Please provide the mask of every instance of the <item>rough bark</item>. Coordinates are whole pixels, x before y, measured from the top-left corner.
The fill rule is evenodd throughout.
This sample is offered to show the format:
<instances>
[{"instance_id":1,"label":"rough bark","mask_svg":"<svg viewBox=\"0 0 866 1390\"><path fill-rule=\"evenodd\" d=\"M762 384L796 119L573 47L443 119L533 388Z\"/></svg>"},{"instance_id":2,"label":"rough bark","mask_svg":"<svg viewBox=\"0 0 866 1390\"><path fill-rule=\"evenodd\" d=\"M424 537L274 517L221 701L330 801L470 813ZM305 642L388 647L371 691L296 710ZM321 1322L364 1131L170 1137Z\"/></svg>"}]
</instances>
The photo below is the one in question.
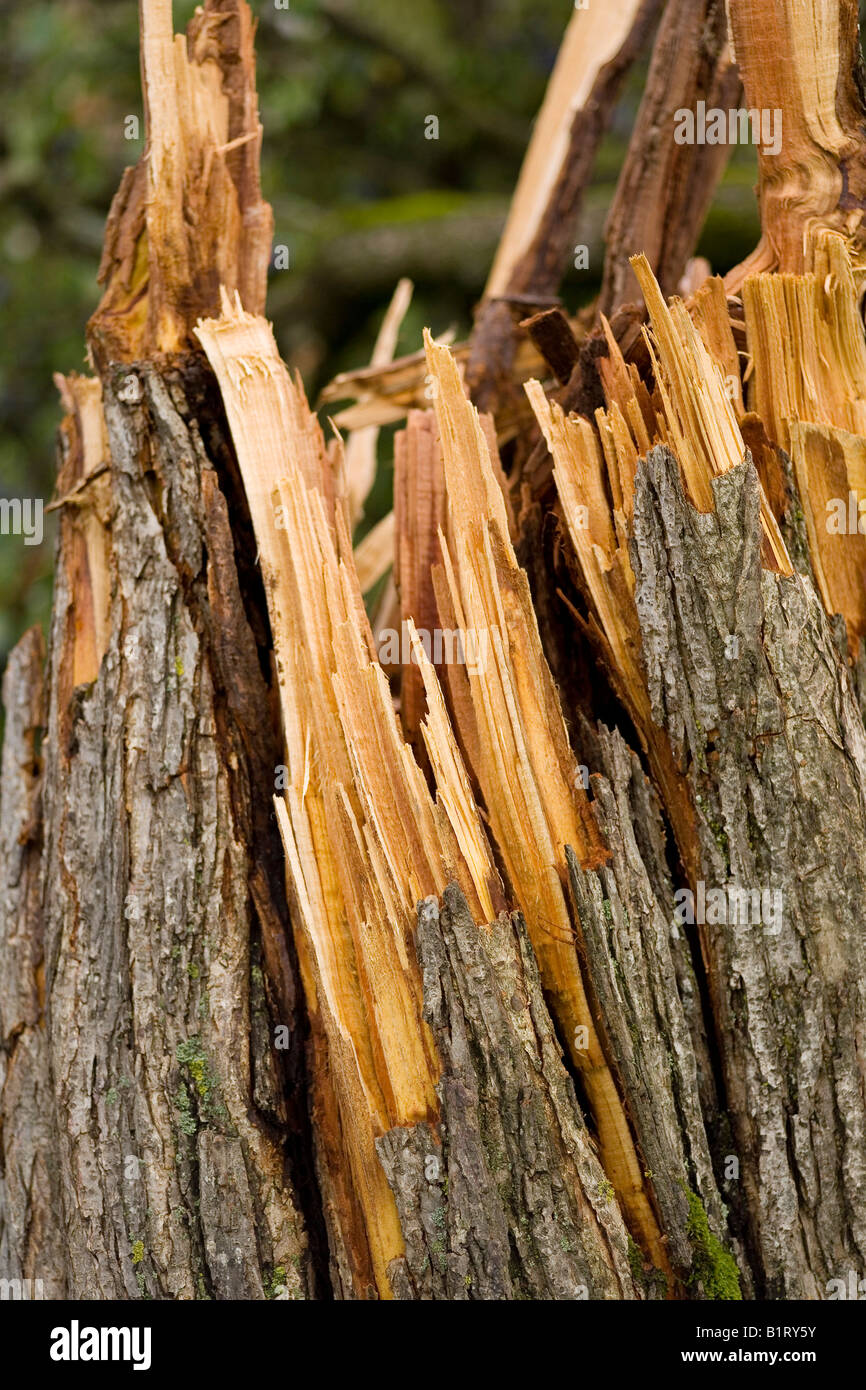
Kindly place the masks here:
<instances>
[{"instance_id":1,"label":"rough bark","mask_svg":"<svg viewBox=\"0 0 866 1390\"><path fill-rule=\"evenodd\" d=\"M656 864L651 876L635 836L634 823L645 825L650 836L657 813L637 760L618 735L600 732L599 745L606 775L593 777L595 815L612 853L610 865L584 872L569 850L569 875L588 960L588 972L614 1055L669 1243L670 1260L696 1295L705 1294L689 1233L689 1193L703 1204L713 1233L728 1240L725 1215L714 1176L701 1105L697 1061L683 1000L693 1010L697 988L689 959L673 920L673 892L657 844L650 847Z\"/></svg>"},{"instance_id":2,"label":"rough bark","mask_svg":"<svg viewBox=\"0 0 866 1390\"><path fill-rule=\"evenodd\" d=\"M812 583L800 575L781 577L760 569L759 489L751 458L713 483L716 512L701 515L684 500L677 463L665 448L655 448L638 471L632 563L654 716L666 729L695 790L701 872L707 886L780 891L783 911L762 912L759 923L710 922L699 929L741 1178L739 1196L759 1294L770 1297L822 1297L830 1280L862 1266L866 1236L866 1103L862 1086L866 963L866 781L866 737L851 681Z\"/></svg>"},{"instance_id":3,"label":"rough bark","mask_svg":"<svg viewBox=\"0 0 866 1390\"><path fill-rule=\"evenodd\" d=\"M404 616L495 635L494 660L446 704L429 660L403 688L405 720L427 752L423 775L404 743L364 610L339 490L345 478L262 321L271 218L259 192L251 14L241 0L206 0L182 46L173 41L170 0L143 0L142 17L148 152L122 183L108 227L103 300L89 333L99 379L64 379L56 582L47 664L40 634L28 633L12 655L3 685L6 722L0 781L0 1279L40 1279L49 1297L249 1300L320 1297L418 1300L819 1298L866 1261L866 743L863 664L850 668L845 621L821 606L801 514L785 520L799 569L769 568L766 525L808 484L797 449L778 457L757 415L745 432L775 507L770 510L732 408L710 409L722 386L680 303L672 320L653 281L655 347L612 366L619 347L638 342L640 310L618 310L609 333L577 338L557 309L528 324L560 381L560 404L591 414L608 387L639 390L650 418L662 404L679 455L618 436L614 515L600 471L590 500L607 548L571 541L600 565L590 597L605 611L643 703L589 679L589 642L565 651L556 530L548 452L526 428L515 452L527 577L517 566L493 433L469 412L454 361L428 338L446 470L420 502L411 489L433 471L434 428L411 420L397 492ZM858 233L864 180L853 0L828 0L829 30L810 53L803 7L784 0L771 24L764 0L730 0L750 105L779 104L793 139L778 166L760 162L766 240L752 265L800 269L805 220ZM466 371L477 400L508 407L516 430L529 410L513 380L516 311L554 297L583 188L620 81L656 13L656 0L621 0L614 29L592 11L590 52L569 41L564 102L549 97L539 130L556 130L556 159L532 164L478 320ZM670 0L610 226L606 308L622 303L625 253L641 246L672 289L720 165L659 139L675 105L733 100L720 4ZM821 131L768 47L785 44L816 82ZM281 801L290 888L271 799L285 759L293 774ZM586 797L564 716L592 773ZM682 21L695 49L669 70ZM293 501L291 534L275 519L274 498ZM626 741L636 734L664 804ZM219 370L189 350L195 330ZM305 990L298 991L288 895ZM672 783L697 817L679 818ZM242 337L214 353L226 325ZM846 357L838 334L822 356Z\"/></svg>"},{"instance_id":4,"label":"rough bark","mask_svg":"<svg viewBox=\"0 0 866 1390\"><path fill-rule=\"evenodd\" d=\"M480 933L458 888L445 890L441 910L435 898L419 905L417 950L423 976L425 1017L434 1031L444 1066L438 1089L442 1110L440 1123L391 1129L376 1146L397 1202L406 1244L406 1257L393 1263L390 1274L397 1297L431 1299L570 1299L635 1297L626 1231L577 1104L542 994L535 958L520 914L505 915Z\"/></svg>"},{"instance_id":5,"label":"rough bark","mask_svg":"<svg viewBox=\"0 0 866 1390\"><path fill-rule=\"evenodd\" d=\"M80 621L68 567L80 518L65 515L61 529L46 695L41 913L44 924L44 1052L32 1082L49 1092L40 1130L31 1135L22 1113L5 1133L7 1167L22 1168L15 1146L25 1140L56 1156L59 1197L50 1214L64 1236L62 1247L42 1245L38 1272L74 1297L262 1298L278 1288L302 1298L314 1288L305 1227L288 1169L290 1128L297 1168L304 1177L298 1134L304 1113L292 1095L300 1083L301 1038L288 953L280 848L262 785L271 784L278 759L272 704L243 604L225 493L193 417L205 404L207 378L190 362L162 369L146 364L107 375L103 401L111 456L109 501L110 589L106 646L95 680L74 686L71 671ZM3 835L13 836L24 812L15 791L24 728L17 662L10 667ZM6 889L2 929L5 949L19 960L23 984L39 974L38 911L28 913L29 955L21 952L21 906ZM213 398L206 416L212 453L226 459ZM274 1046L274 1026L287 1027L293 1056L285 1066ZM3 1032L22 1051L13 1011ZM36 1005L17 1011L28 1024Z\"/></svg>"},{"instance_id":6,"label":"rough bark","mask_svg":"<svg viewBox=\"0 0 866 1390\"><path fill-rule=\"evenodd\" d=\"M0 787L0 923L0 1133L2 1140L0 1175L0 1278L41 1280L45 1298L63 1298L67 1285L62 1233L57 1217L59 1206L59 1176L56 1158L56 1136L52 1125L48 1041L45 1030L42 914L39 885L42 825L41 812L42 767L38 743L44 720L43 687L44 642L40 630L30 629L11 654L2 684L6 721Z\"/></svg>"}]
</instances>

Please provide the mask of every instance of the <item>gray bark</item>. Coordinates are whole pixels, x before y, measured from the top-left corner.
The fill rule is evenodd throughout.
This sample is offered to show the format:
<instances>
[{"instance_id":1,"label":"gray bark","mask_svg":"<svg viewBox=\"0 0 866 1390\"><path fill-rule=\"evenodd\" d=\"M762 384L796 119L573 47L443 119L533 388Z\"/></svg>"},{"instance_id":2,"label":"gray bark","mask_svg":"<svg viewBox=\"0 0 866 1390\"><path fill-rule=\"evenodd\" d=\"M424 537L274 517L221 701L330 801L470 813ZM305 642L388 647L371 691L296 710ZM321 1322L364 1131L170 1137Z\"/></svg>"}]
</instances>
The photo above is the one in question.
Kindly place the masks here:
<instances>
[{"instance_id":1,"label":"gray bark","mask_svg":"<svg viewBox=\"0 0 866 1390\"><path fill-rule=\"evenodd\" d=\"M648 871L633 826L642 825L648 840L659 817L638 762L618 734L601 731L598 742L605 774L593 777L593 811L612 853L610 864L593 871L582 871L570 847L567 851L571 889L587 956L588 974L625 1094L642 1156L651 1178L673 1264L694 1296L710 1296L703 1284L702 1251L695 1251L690 1224L690 1202L700 1201L713 1234L727 1244L730 1240L723 1204L715 1180L702 1110L696 1049L688 1016L698 1010L697 989L688 953L673 921L673 892L658 840L653 848L654 872ZM699 1033L697 1043L706 1073L705 1039Z\"/></svg>"},{"instance_id":2,"label":"gray bark","mask_svg":"<svg viewBox=\"0 0 866 1390\"><path fill-rule=\"evenodd\" d=\"M425 1017L433 1029L443 1061L443 1075L438 1087L442 1110L441 1122L391 1130L376 1146L397 1202L406 1245L406 1257L394 1263L389 1274L398 1297L430 1299L538 1299L635 1298L626 1230L580 1112L541 991L537 966L521 916L504 916L480 933L458 888L453 884L444 893L441 910L435 899L426 899L418 909L418 954L423 976Z\"/></svg>"},{"instance_id":3,"label":"gray bark","mask_svg":"<svg viewBox=\"0 0 866 1390\"><path fill-rule=\"evenodd\" d=\"M30 1110L40 1103L40 1127L32 1130L21 1107L4 1136L7 1211L2 1272L27 1266L25 1189L39 1149L56 1164L56 1195L41 1172L34 1192L59 1238L40 1241L33 1273L75 1298L218 1298L305 1297L312 1289L305 1227L288 1168L290 1073L278 1078L273 1026L289 1026L296 1060L302 1046L294 1005L278 840L268 809L278 747L269 695L241 598L226 500L186 398L203 379L145 365L134 370L140 389L130 390L127 371L103 384L111 454L109 515L111 592L108 643L96 681L70 690L69 660L78 616L64 553L76 521L63 518L46 689L43 790L44 842L38 891L33 860L39 832L21 825L33 813L22 749L32 722L20 684L32 639L10 663L2 816L4 848L23 837L24 872L7 859L0 940L16 967L2 1003L7 1066L4 1106L13 1102L26 1047L33 1050L26 1087ZM36 1038L34 1026L41 928L44 932L44 1028ZM211 449L218 454L219 420L210 420Z\"/></svg>"},{"instance_id":4,"label":"gray bark","mask_svg":"<svg viewBox=\"0 0 866 1390\"><path fill-rule=\"evenodd\" d=\"M43 669L45 654L41 631L32 628L11 653L3 681L3 697L6 719L0 786L0 1088L0 1133L3 1142L0 1175L0 1278L39 1281L45 1298L64 1298L67 1284L62 1231L58 1225L59 1185L56 1136L52 1122L48 1039L45 1032L42 916L39 877L41 857L41 771L38 741L44 718Z\"/></svg>"},{"instance_id":5,"label":"gray bark","mask_svg":"<svg viewBox=\"0 0 866 1390\"><path fill-rule=\"evenodd\" d=\"M780 891L781 915L771 897L758 922L710 921L699 928L740 1175L724 1192L740 1211L759 1294L772 1298L826 1297L827 1281L862 1268L866 1251L866 1097L863 1086L866 1003L866 736L852 684L813 586L802 574L785 579L761 569L757 478L751 458L713 483L716 513L701 515L685 501L675 458L657 447L638 471L632 556L645 659L654 709L695 789L702 875L708 887Z\"/></svg>"}]
</instances>

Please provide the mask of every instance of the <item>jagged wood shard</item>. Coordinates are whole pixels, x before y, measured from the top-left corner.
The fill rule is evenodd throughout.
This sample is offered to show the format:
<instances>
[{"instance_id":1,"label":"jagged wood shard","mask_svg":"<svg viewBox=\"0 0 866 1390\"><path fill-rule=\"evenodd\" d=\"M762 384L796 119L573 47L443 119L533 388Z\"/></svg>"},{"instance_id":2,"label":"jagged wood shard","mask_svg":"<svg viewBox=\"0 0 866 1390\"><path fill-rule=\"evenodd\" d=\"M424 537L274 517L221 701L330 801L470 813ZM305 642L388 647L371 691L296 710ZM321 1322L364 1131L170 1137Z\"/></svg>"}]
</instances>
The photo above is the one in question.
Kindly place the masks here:
<instances>
[{"instance_id":1,"label":"jagged wood shard","mask_svg":"<svg viewBox=\"0 0 866 1390\"><path fill-rule=\"evenodd\" d=\"M570 845L584 864L594 866L607 859L607 851L592 819L554 685L543 653L526 577L518 565L509 537L507 512L491 461L491 446L473 406L467 400L449 349L436 345L427 334L428 365L437 385L435 397L447 498L446 533L440 536L443 564L437 587L467 644L484 636L485 658L482 669L467 668L469 733L466 743L494 839L527 925L560 1029L586 1087L598 1128L602 1160L635 1230L660 1268L668 1265L625 1111L599 1035L601 1021L590 1007L578 957L579 926L570 913L566 889L565 846Z\"/></svg>"},{"instance_id":2,"label":"jagged wood shard","mask_svg":"<svg viewBox=\"0 0 866 1390\"><path fill-rule=\"evenodd\" d=\"M135 360L159 351L173 352L189 344L198 317L219 311L219 286L239 291L246 306L256 312L263 311L274 218L260 191L259 162L262 133L255 90L254 21L246 0L209 0L195 11L186 36L173 34L171 0L141 0L142 73L146 122L146 148L136 167L127 169L110 212L99 278L104 287L102 300L88 327L91 347L100 363Z\"/></svg>"},{"instance_id":3,"label":"jagged wood shard","mask_svg":"<svg viewBox=\"0 0 866 1390\"><path fill-rule=\"evenodd\" d=\"M373 1142L391 1126L412 1123L437 1110L438 1059L422 1015L419 977L408 945L417 898L442 890L452 876L460 880L479 924L493 918L497 876L449 727L433 710L424 734L443 780L441 799L434 801L409 747L404 743L364 613L342 503L335 502L331 470L320 429L302 393L281 362L268 324L225 299L223 318L201 322L197 331L220 382L251 510L271 619L286 741L287 795L277 799L310 1008L322 1014L348 1155L363 1216L373 1276L382 1295L391 1293L386 1270L403 1248L395 1210Z\"/></svg>"}]
</instances>

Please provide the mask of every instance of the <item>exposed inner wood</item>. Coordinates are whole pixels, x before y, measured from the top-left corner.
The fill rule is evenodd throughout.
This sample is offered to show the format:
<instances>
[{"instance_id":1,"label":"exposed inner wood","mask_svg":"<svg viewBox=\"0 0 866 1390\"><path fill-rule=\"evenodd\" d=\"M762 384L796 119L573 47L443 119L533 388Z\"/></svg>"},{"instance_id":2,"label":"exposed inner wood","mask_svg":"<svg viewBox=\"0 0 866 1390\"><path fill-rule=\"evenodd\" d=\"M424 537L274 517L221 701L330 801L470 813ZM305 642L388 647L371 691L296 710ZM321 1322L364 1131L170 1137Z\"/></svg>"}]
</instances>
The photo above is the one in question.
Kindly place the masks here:
<instances>
[{"instance_id":1,"label":"exposed inner wood","mask_svg":"<svg viewBox=\"0 0 866 1390\"><path fill-rule=\"evenodd\" d=\"M824 0L815 6L794 0L727 0L733 48L743 83L746 107L768 123L769 141L762 136L758 146L759 186L762 238L753 255L726 277L729 289L737 289L749 273L774 269L800 274L804 269L806 234L812 227L823 226L860 237L866 191L866 157L862 137L864 115L857 0Z\"/></svg>"},{"instance_id":2,"label":"exposed inner wood","mask_svg":"<svg viewBox=\"0 0 866 1390\"><path fill-rule=\"evenodd\" d=\"M577 116L587 108L606 66L614 61L642 21L649 19L654 8L637 0L615 0L605 5L576 8L569 22L521 170L506 225L485 287L485 298L492 299L512 291L539 292L550 290L550 283L525 283L525 265L534 243L547 247L547 240L540 235L559 181L563 180L573 157L572 144Z\"/></svg>"},{"instance_id":3,"label":"exposed inner wood","mask_svg":"<svg viewBox=\"0 0 866 1390\"><path fill-rule=\"evenodd\" d=\"M110 467L110 455L102 404L101 381L73 374L54 378L68 414L61 427L61 446L64 460L56 482L57 499L65 541L60 550L69 569L70 592L75 594L74 641L69 672L70 688L95 680L108 643L109 590L109 504L106 472Z\"/></svg>"},{"instance_id":4,"label":"exposed inner wood","mask_svg":"<svg viewBox=\"0 0 866 1390\"><path fill-rule=\"evenodd\" d=\"M628 554L628 538L632 518L636 449L616 402L609 414L598 410L595 430L588 420L572 417L567 420L558 404L548 401L539 383L531 382L526 389L555 462L554 476L565 519L591 605L590 627L593 640L602 653L610 681L633 721L661 790L689 879L697 878L694 850L694 811L689 790L671 754L669 741L653 720L642 664L640 625L634 601L634 578ZM614 498L613 514L607 500L608 487Z\"/></svg>"},{"instance_id":5,"label":"exposed inner wood","mask_svg":"<svg viewBox=\"0 0 866 1390\"><path fill-rule=\"evenodd\" d=\"M750 391L755 410L764 422L770 439L792 458L799 488L813 569L828 612L843 614L855 656L864 632L864 535L860 528L860 504L866 500L863 460L866 437L866 346L859 307L863 284L863 268L852 260L843 236L819 227L809 233L806 248L808 269L802 274L761 274L748 277L742 286L745 323L754 370Z\"/></svg>"},{"instance_id":6,"label":"exposed inner wood","mask_svg":"<svg viewBox=\"0 0 866 1390\"><path fill-rule=\"evenodd\" d=\"M460 738L482 798L491 834L528 927L554 1014L575 1066L579 1069L598 1129L602 1163L621 1199L630 1225L660 1268L668 1265L626 1115L599 1036L600 1021L590 1009L576 949L580 931L567 902L565 846L570 844L584 865L601 864L608 856L590 812L576 759L570 747L556 690L543 653L525 574L518 565L509 537L509 519L492 460L496 447L467 398L455 363L448 349L426 337L429 370L437 386L434 395L446 496L445 525L440 534L441 562L433 568L440 627L456 624L468 655L474 644L476 654L454 678L457 690L452 702Z\"/></svg>"},{"instance_id":7,"label":"exposed inner wood","mask_svg":"<svg viewBox=\"0 0 866 1390\"><path fill-rule=\"evenodd\" d=\"M636 257L633 264L646 300L659 357L650 342L649 348L664 409L664 422L660 437L671 447L682 468L688 495L699 511L714 510L709 481L741 463L746 453L735 411L720 370L694 326L683 302L675 297L668 308L644 257ZM763 551L765 564L786 575L793 572L779 528L766 497L762 496L761 511L765 540Z\"/></svg>"},{"instance_id":8,"label":"exposed inner wood","mask_svg":"<svg viewBox=\"0 0 866 1390\"><path fill-rule=\"evenodd\" d=\"M425 353L421 349L387 366L368 367L339 374L321 392L321 404L351 399L352 403L333 415L334 424L342 430L358 430L367 425L382 425L403 420L411 408L424 409L429 403ZM511 367L516 384L544 370L545 359L529 338L521 334L516 342ZM499 440L513 436L515 427L514 410L504 409L496 419ZM469 360L470 344L455 344L455 356L461 364Z\"/></svg>"},{"instance_id":9,"label":"exposed inner wood","mask_svg":"<svg viewBox=\"0 0 866 1390\"><path fill-rule=\"evenodd\" d=\"M372 424L353 431L345 444L345 486L347 493L350 520L353 528L363 515L364 504L375 479L377 464L378 425ZM398 283L379 330L370 361L371 368L381 368L393 362L399 331L409 307L413 291L412 281L404 278Z\"/></svg>"},{"instance_id":10,"label":"exposed inner wood","mask_svg":"<svg viewBox=\"0 0 866 1390\"><path fill-rule=\"evenodd\" d=\"M220 383L250 506L270 612L286 739L287 787L275 800L286 851L293 917L310 1008L323 1015L345 1144L366 1226L372 1265L381 1296L390 1296L387 1267L403 1251L399 1223L373 1142L390 1128L436 1114L438 1062L421 1010L420 983L409 943L418 898L441 891L452 877L459 881L479 925L493 919L500 896L486 841L453 738L434 701L425 733L442 779L436 802L400 730L364 611L342 506L334 502L330 463L318 423L279 357L269 325L225 298L222 318L202 322L196 330Z\"/></svg>"},{"instance_id":11,"label":"exposed inner wood","mask_svg":"<svg viewBox=\"0 0 866 1390\"><path fill-rule=\"evenodd\" d=\"M505 228L475 321L466 375L472 399L482 409L495 415L499 429L502 412L510 413L522 398L512 382L512 363L519 338L516 328L516 306L547 307L555 296L573 248L577 216L599 145L608 125L624 77L646 37L659 7L658 0L618 0L603 7L578 7L572 15L520 173Z\"/></svg>"},{"instance_id":12,"label":"exposed inner wood","mask_svg":"<svg viewBox=\"0 0 866 1390\"><path fill-rule=\"evenodd\" d=\"M259 160L262 134L255 87L254 20L244 0L210 0L196 11L186 36L173 33L171 0L141 0L141 57L147 145L136 167L126 170L109 215L99 279L104 287L102 299L88 327L90 347L99 362L135 361L153 352L174 352L189 344L198 317L219 311L219 286L238 291L250 311L263 312L273 229L273 214L260 193Z\"/></svg>"},{"instance_id":13,"label":"exposed inner wood","mask_svg":"<svg viewBox=\"0 0 866 1390\"><path fill-rule=\"evenodd\" d=\"M394 512L390 511L381 518L355 547L354 554L359 583L362 593L366 593L387 574L393 565L395 526Z\"/></svg>"}]
</instances>

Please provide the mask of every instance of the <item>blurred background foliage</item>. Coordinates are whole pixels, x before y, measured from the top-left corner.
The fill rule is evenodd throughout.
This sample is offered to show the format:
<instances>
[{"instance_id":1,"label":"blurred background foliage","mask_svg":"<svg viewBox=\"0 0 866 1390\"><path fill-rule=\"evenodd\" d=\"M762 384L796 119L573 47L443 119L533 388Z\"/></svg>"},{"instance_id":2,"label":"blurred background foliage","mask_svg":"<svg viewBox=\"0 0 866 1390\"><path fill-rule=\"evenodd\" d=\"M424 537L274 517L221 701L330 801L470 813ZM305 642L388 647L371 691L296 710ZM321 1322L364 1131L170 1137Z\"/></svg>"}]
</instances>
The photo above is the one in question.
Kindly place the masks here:
<instances>
[{"instance_id":1,"label":"blurred background foliage","mask_svg":"<svg viewBox=\"0 0 866 1390\"><path fill-rule=\"evenodd\" d=\"M260 107L264 129L263 188L276 213L275 242L290 247L290 269L272 272L268 307L283 355L302 371L311 399L335 372L366 364L382 314L400 275L412 277L417 291L397 351L415 351L423 324L465 335L484 283L533 121L570 11L569 0L295 0L285 9L274 0L251 0L259 23L257 42ZM0 57L0 300L4 327L0 347L0 496L51 498L55 471L54 436L61 415L51 373L86 369L83 332L99 296L96 281L105 217L124 167L138 159L143 143L135 0L67 0L49 5L3 0ZM600 154L575 240L589 245L591 271L574 271L563 287L564 301L573 310L598 290L603 223L643 87L645 60L631 74ZM0 537L0 664L27 624L47 621L54 531L48 518L42 547L26 546L18 537ZM754 151L736 149L698 248L722 273L745 255L757 240ZM389 437L384 431L382 468L369 512L372 520L389 504ZM195 4L174 2L175 28L185 26ZM138 115L142 139L125 139L126 116ZM425 139L425 119L437 115L439 139Z\"/></svg>"}]
</instances>

